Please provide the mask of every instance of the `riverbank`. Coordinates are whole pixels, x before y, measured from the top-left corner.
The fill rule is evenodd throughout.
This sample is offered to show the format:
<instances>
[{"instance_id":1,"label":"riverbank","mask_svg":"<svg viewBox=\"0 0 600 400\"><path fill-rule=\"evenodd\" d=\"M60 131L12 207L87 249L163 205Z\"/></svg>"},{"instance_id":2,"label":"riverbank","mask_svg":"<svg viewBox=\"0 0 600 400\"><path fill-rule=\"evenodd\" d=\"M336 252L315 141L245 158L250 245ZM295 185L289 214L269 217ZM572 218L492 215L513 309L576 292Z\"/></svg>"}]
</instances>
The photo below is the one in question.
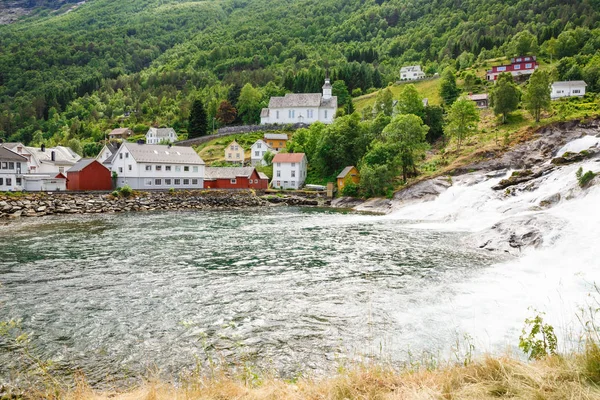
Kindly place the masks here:
<instances>
[{"instance_id":1,"label":"riverbank","mask_svg":"<svg viewBox=\"0 0 600 400\"><path fill-rule=\"evenodd\" d=\"M193 191L158 192L135 192L127 197L105 193L28 193L0 194L0 219L11 219L23 217L39 217L58 214L91 214L133 212L225 209L264 207L275 205L311 206L324 205L324 199L306 198L288 194L268 195L250 190L231 191L223 190L199 190Z\"/></svg>"}]
</instances>

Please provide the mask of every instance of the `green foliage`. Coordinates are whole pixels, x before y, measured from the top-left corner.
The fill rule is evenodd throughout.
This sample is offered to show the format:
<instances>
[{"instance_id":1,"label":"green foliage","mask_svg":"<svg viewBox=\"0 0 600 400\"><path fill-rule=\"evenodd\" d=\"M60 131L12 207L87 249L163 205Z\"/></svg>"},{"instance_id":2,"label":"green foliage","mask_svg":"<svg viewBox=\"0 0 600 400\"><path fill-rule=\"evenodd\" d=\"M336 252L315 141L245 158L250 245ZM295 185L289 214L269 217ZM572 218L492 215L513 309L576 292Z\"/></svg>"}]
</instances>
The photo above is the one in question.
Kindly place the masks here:
<instances>
[{"instance_id":1,"label":"green foliage","mask_svg":"<svg viewBox=\"0 0 600 400\"><path fill-rule=\"evenodd\" d=\"M413 84L409 84L403 86L398 98L397 109L398 114L413 114L418 116L423 119L425 115L423 101L416 88Z\"/></svg>"},{"instance_id":2,"label":"green foliage","mask_svg":"<svg viewBox=\"0 0 600 400\"><path fill-rule=\"evenodd\" d=\"M342 196L354 197L358 197L359 195L359 190L360 188L358 184L354 183L351 177L347 176L344 180L344 185L341 191Z\"/></svg>"},{"instance_id":3,"label":"green foliage","mask_svg":"<svg viewBox=\"0 0 600 400\"><path fill-rule=\"evenodd\" d=\"M425 116L423 122L430 128L427 134L426 139L428 143L432 144L444 135L444 109L439 106L428 106L424 108Z\"/></svg>"},{"instance_id":4,"label":"green foliage","mask_svg":"<svg viewBox=\"0 0 600 400\"><path fill-rule=\"evenodd\" d=\"M495 115L502 115L502 122L506 123L507 114L517 110L520 100L520 90L514 82L511 73L503 73L499 75L495 85L491 92L490 97L491 104Z\"/></svg>"},{"instance_id":5,"label":"green foliage","mask_svg":"<svg viewBox=\"0 0 600 400\"><path fill-rule=\"evenodd\" d=\"M377 93L377 95L374 106L373 106L376 114L382 113L386 116L391 117L393 112L393 94L389 88L387 88Z\"/></svg>"},{"instance_id":6,"label":"green foliage","mask_svg":"<svg viewBox=\"0 0 600 400\"><path fill-rule=\"evenodd\" d=\"M530 360L538 360L550 355L557 355L557 339L552 326L544 323L543 317L544 313L540 313L535 310L533 310L537 315L533 318L527 318L525 321L525 326L519 339L519 348L528 356Z\"/></svg>"},{"instance_id":7,"label":"green foliage","mask_svg":"<svg viewBox=\"0 0 600 400\"><path fill-rule=\"evenodd\" d=\"M409 174L416 174L416 159L419 155L423 155L428 146L425 138L429 129L418 116L411 114L395 116L387 127L383 131L383 135L386 141L397 153L397 163L401 168L404 181L408 179Z\"/></svg>"},{"instance_id":8,"label":"green foliage","mask_svg":"<svg viewBox=\"0 0 600 400\"><path fill-rule=\"evenodd\" d=\"M525 30L518 33L513 37L508 46L509 50L507 55L510 57L515 57L529 55L536 55L539 50L538 41L537 37L527 30Z\"/></svg>"},{"instance_id":9,"label":"green foliage","mask_svg":"<svg viewBox=\"0 0 600 400\"><path fill-rule=\"evenodd\" d=\"M445 132L448 136L456 138L457 142L457 148L459 151L463 140L477 132L477 123L479 120L479 113L473 101L464 97L457 101L452 105L448 114Z\"/></svg>"},{"instance_id":10,"label":"green foliage","mask_svg":"<svg viewBox=\"0 0 600 400\"><path fill-rule=\"evenodd\" d=\"M361 191L365 197L369 197L383 195L386 193L388 188L392 187L392 182L394 175L393 171L391 171L389 165L370 165L365 163L360 169L360 174L361 178L360 187Z\"/></svg>"},{"instance_id":11,"label":"green foliage","mask_svg":"<svg viewBox=\"0 0 600 400\"><path fill-rule=\"evenodd\" d=\"M188 138L193 138L207 135L207 114L203 104L200 99L195 99L193 103L191 111L189 116L188 129Z\"/></svg>"},{"instance_id":12,"label":"green foliage","mask_svg":"<svg viewBox=\"0 0 600 400\"><path fill-rule=\"evenodd\" d=\"M443 72L441 76L440 83L440 95L444 104L451 105L455 102L459 95L460 91L457 86L456 81L455 71L451 67L447 67Z\"/></svg>"},{"instance_id":13,"label":"green foliage","mask_svg":"<svg viewBox=\"0 0 600 400\"><path fill-rule=\"evenodd\" d=\"M121 187L118 189L119 193L122 197L128 198L129 197L133 194L133 190L132 189L129 185L124 185L126 186Z\"/></svg>"},{"instance_id":14,"label":"green foliage","mask_svg":"<svg viewBox=\"0 0 600 400\"><path fill-rule=\"evenodd\" d=\"M527 109L535 119L536 123L540 121L541 111L550 109L551 98L550 77L548 73L544 71L536 70L530 78L523 99Z\"/></svg>"},{"instance_id":15,"label":"green foliage","mask_svg":"<svg viewBox=\"0 0 600 400\"><path fill-rule=\"evenodd\" d=\"M237 110L233 107L229 101L223 100L219 105L215 118L222 124L225 125L231 124L237 117Z\"/></svg>"},{"instance_id":16,"label":"green foliage","mask_svg":"<svg viewBox=\"0 0 600 400\"><path fill-rule=\"evenodd\" d=\"M260 122L260 112L261 108L262 94L259 90L255 88L248 82L241 90L237 104L237 109L242 120L246 124L256 124Z\"/></svg>"},{"instance_id":17,"label":"green foliage","mask_svg":"<svg viewBox=\"0 0 600 400\"><path fill-rule=\"evenodd\" d=\"M583 173L583 169L581 166L576 172L576 177L578 181L579 187L583 188L587 187L592 180L597 176L597 174L591 171L586 171L588 172Z\"/></svg>"},{"instance_id":18,"label":"green foliage","mask_svg":"<svg viewBox=\"0 0 600 400\"><path fill-rule=\"evenodd\" d=\"M266 163L268 167L269 166L272 165L272 161L275 155L275 154L270 151L267 151L264 156L263 159Z\"/></svg>"},{"instance_id":19,"label":"green foliage","mask_svg":"<svg viewBox=\"0 0 600 400\"><path fill-rule=\"evenodd\" d=\"M477 78L474 72L470 71L464 75L464 86L465 90L469 91L473 90L476 84Z\"/></svg>"}]
</instances>

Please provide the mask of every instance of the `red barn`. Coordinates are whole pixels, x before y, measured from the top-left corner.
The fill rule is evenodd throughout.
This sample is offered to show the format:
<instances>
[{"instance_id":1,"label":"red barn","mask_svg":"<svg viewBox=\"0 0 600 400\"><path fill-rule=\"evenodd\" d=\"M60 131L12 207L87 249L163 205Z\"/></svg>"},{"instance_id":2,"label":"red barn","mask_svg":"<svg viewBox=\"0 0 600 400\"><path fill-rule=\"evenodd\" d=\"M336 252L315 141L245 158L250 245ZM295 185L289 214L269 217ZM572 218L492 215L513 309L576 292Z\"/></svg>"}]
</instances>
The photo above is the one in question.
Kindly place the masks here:
<instances>
[{"instance_id":1,"label":"red barn","mask_svg":"<svg viewBox=\"0 0 600 400\"><path fill-rule=\"evenodd\" d=\"M254 167L205 167L204 188L223 189L268 189L268 179L263 173L258 173Z\"/></svg>"},{"instance_id":2,"label":"red barn","mask_svg":"<svg viewBox=\"0 0 600 400\"><path fill-rule=\"evenodd\" d=\"M95 159L81 159L67 171L67 190L76 190L80 191L97 190L107 191L108 190L112 190L112 176L110 170L108 169Z\"/></svg>"},{"instance_id":3,"label":"red barn","mask_svg":"<svg viewBox=\"0 0 600 400\"><path fill-rule=\"evenodd\" d=\"M497 80L498 75L502 73L511 73L513 77L517 77L525 75L531 75L539 66L535 56L523 56L521 57L516 57L511 59L511 63L507 65L495 66L490 70L487 71L487 80L491 81L493 80Z\"/></svg>"}]
</instances>

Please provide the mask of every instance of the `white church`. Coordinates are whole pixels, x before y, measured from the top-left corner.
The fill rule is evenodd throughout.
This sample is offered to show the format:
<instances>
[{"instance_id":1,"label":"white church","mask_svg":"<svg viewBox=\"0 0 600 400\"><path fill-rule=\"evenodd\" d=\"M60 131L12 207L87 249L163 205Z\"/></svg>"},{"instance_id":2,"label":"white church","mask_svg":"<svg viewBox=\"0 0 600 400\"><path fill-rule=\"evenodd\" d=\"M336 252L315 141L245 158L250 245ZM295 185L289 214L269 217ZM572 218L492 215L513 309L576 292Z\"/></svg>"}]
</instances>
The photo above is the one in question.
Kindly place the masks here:
<instances>
[{"instance_id":1,"label":"white church","mask_svg":"<svg viewBox=\"0 0 600 400\"><path fill-rule=\"evenodd\" d=\"M283 97L271 97L268 108L261 109L261 124L292 124L299 123L310 124L319 121L326 124L332 123L337 109L337 96L332 96L332 86L329 79L327 78L323 87L323 93L291 94L287 94Z\"/></svg>"}]
</instances>

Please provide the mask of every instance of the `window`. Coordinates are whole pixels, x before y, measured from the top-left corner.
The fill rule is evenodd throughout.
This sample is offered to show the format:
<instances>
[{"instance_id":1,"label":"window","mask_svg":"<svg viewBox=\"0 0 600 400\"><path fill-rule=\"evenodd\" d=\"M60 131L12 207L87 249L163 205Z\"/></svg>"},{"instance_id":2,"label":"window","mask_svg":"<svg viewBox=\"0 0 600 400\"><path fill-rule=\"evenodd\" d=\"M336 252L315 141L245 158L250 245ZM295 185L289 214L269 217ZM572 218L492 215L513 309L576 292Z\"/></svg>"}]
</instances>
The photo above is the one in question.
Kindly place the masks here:
<instances>
[{"instance_id":1,"label":"window","mask_svg":"<svg viewBox=\"0 0 600 400\"><path fill-rule=\"evenodd\" d=\"M307 111L307 118L313 118L313 110L309 109Z\"/></svg>"},{"instance_id":2,"label":"window","mask_svg":"<svg viewBox=\"0 0 600 400\"><path fill-rule=\"evenodd\" d=\"M236 159L239 159L240 158L240 154L238 153L236 153Z\"/></svg>"},{"instance_id":3,"label":"window","mask_svg":"<svg viewBox=\"0 0 600 400\"><path fill-rule=\"evenodd\" d=\"M119 172L122 173L123 172L123 168L121 167L119 167Z\"/></svg>"},{"instance_id":4,"label":"window","mask_svg":"<svg viewBox=\"0 0 600 400\"><path fill-rule=\"evenodd\" d=\"M3 178L0 178L0 186L4 185L3 184Z\"/></svg>"},{"instance_id":5,"label":"window","mask_svg":"<svg viewBox=\"0 0 600 400\"><path fill-rule=\"evenodd\" d=\"M526 56L525 61L530 61L531 59L531 57L527 57Z\"/></svg>"},{"instance_id":6,"label":"window","mask_svg":"<svg viewBox=\"0 0 600 400\"><path fill-rule=\"evenodd\" d=\"M517 57L516 62L521 62L522 60L522 58L518 58Z\"/></svg>"},{"instance_id":7,"label":"window","mask_svg":"<svg viewBox=\"0 0 600 400\"><path fill-rule=\"evenodd\" d=\"M192 179L192 185L198 185L198 179Z\"/></svg>"},{"instance_id":8,"label":"window","mask_svg":"<svg viewBox=\"0 0 600 400\"><path fill-rule=\"evenodd\" d=\"M17 186L21 186L22 184L22 179L20 178L16 178L16 184Z\"/></svg>"},{"instance_id":9,"label":"window","mask_svg":"<svg viewBox=\"0 0 600 400\"><path fill-rule=\"evenodd\" d=\"M171 179L165 179L165 185L169 186L170 184L171 186L172 181Z\"/></svg>"},{"instance_id":10,"label":"window","mask_svg":"<svg viewBox=\"0 0 600 400\"><path fill-rule=\"evenodd\" d=\"M120 159L123 159L123 153L120 153L119 156Z\"/></svg>"},{"instance_id":11,"label":"window","mask_svg":"<svg viewBox=\"0 0 600 400\"><path fill-rule=\"evenodd\" d=\"M189 172L189 166L184 166L184 172Z\"/></svg>"},{"instance_id":12,"label":"window","mask_svg":"<svg viewBox=\"0 0 600 400\"><path fill-rule=\"evenodd\" d=\"M156 165L155 168L156 171L162 171L162 166L160 165Z\"/></svg>"},{"instance_id":13,"label":"window","mask_svg":"<svg viewBox=\"0 0 600 400\"><path fill-rule=\"evenodd\" d=\"M181 171L181 167L179 166L175 166L175 170L176 172L180 172Z\"/></svg>"},{"instance_id":14,"label":"window","mask_svg":"<svg viewBox=\"0 0 600 400\"><path fill-rule=\"evenodd\" d=\"M236 184L237 182L238 181L234 178L232 179L230 179L230 183L232 184Z\"/></svg>"},{"instance_id":15,"label":"window","mask_svg":"<svg viewBox=\"0 0 600 400\"><path fill-rule=\"evenodd\" d=\"M296 186L296 182L295 181L291 181L291 186L294 187Z\"/></svg>"},{"instance_id":16,"label":"window","mask_svg":"<svg viewBox=\"0 0 600 400\"><path fill-rule=\"evenodd\" d=\"M281 171L278 170L276 174L277 177L281 177Z\"/></svg>"},{"instance_id":17,"label":"window","mask_svg":"<svg viewBox=\"0 0 600 400\"><path fill-rule=\"evenodd\" d=\"M199 171L199 167L197 166L193 166L192 169L193 172L197 173Z\"/></svg>"},{"instance_id":18,"label":"window","mask_svg":"<svg viewBox=\"0 0 600 400\"><path fill-rule=\"evenodd\" d=\"M183 182L183 184L187 186L188 184L189 186L190 180L188 179L184 179Z\"/></svg>"},{"instance_id":19,"label":"window","mask_svg":"<svg viewBox=\"0 0 600 400\"><path fill-rule=\"evenodd\" d=\"M131 171L132 171L132 166L130 163L128 166L128 170Z\"/></svg>"},{"instance_id":20,"label":"window","mask_svg":"<svg viewBox=\"0 0 600 400\"><path fill-rule=\"evenodd\" d=\"M295 118L295 110L289 110L288 113L288 117L291 118Z\"/></svg>"},{"instance_id":21,"label":"window","mask_svg":"<svg viewBox=\"0 0 600 400\"><path fill-rule=\"evenodd\" d=\"M280 147L283 147L284 143L280 141L279 144Z\"/></svg>"},{"instance_id":22,"label":"window","mask_svg":"<svg viewBox=\"0 0 600 400\"><path fill-rule=\"evenodd\" d=\"M276 119L279 119L279 111L276 111Z\"/></svg>"},{"instance_id":23,"label":"window","mask_svg":"<svg viewBox=\"0 0 600 400\"><path fill-rule=\"evenodd\" d=\"M497 70L498 72L502 72L506 71L506 66L499 66L498 68L497 66Z\"/></svg>"},{"instance_id":24,"label":"window","mask_svg":"<svg viewBox=\"0 0 600 400\"><path fill-rule=\"evenodd\" d=\"M9 162L8 165L8 169L13 170L14 170L14 162Z\"/></svg>"},{"instance_id":25,"label":"window","mask_svg":"<svg viewBox=\"0 0 600 400\"><path fill-rule=\"evenodd\" d=\"M514 64L514 70L519 70L521 69L521 65L520 64L516 64L515 66Z\"/></svg>"},{"instance_id":26,"label":"window","mask_svg":"<svg viewBox=\"0 0 600 400\"><path fill-rule=\"evenodd\" d=\"M260 149L262 148L262 144L261 143L257 143L257 148Z\"/></svg>"},{"instance_id":27,"label":"window","mask_svg":"<svg viewBox=\"0 0 600 400\"><path fill-rule=\"evenodd\" d=\"M125 158L129 158L129 153L125 153Z\"/></svg>"},{"instance_id":28,"label":"window","mask_svg":"<svg viewBox=\"0 0 600 400\"><path fill-rule=\"evenodd\" d=\"M277 181L276 185L277 187L281 187L281 181Z\"/></svg>"},{"instance_id":29,"label":"window","mask_svg":"<svg viewBox=\"0 0 600 400\"><path fill-rule=\"evenodd\" d=\"M181 185L181 180L179 179L174 179L174 185L177 186Z\"/></svg>"},{"instance_id":30,"label":"window","mask_svg":"<svg viewBox=\"0 0 600 400\"><path fill-rule=\"evenodd\" d=\"M165 171L171 171L171 166L165 166Z\"/></svg>"},{"instance_id":31,"label":"window","mask_svg":"<svg viewBox=\"0 0 600 400\"><path fill-rule=\"evenodd\" d=\"M12 178L6 178L6 186L11 186L12 184Z\"/></svg>"},{"instance_id":32,"label":"window","mask_svg":"<svg viewBox=\"0 0 600 400\"><path fill-rule=\"evenodd\" d=\"M296 166L295 163L292 163L291 166L294 167Z\"/></svg>"},{"instance_id":33,"label":"window","mask_svg":"<svg viewBox=\"0 0 600 400\"><path fill-rule=\"evenodd\" d=\"M161 186L162 184L162 179L155 179L155 185L157 186Z\"/></svg>"},{"instance_id":34,"label":"window","mask_svg":"<svg viewBox=\"0 0 600 400\"><path fill-rule=\"evenodd\" d=\"M532 65L533 64L529 63L525 65L526 70L527 69L531 69L532 67Z\"/></svg>"},{"instance_id":35,"label":"window","mask_svg":"<svg viewBox=\"0 0 600 400\"><path fill-rule=\"evenodd\" d=\"M230 153L232 152L228 153L228 158L230 158L231 160L232 156L232 153Z\"/></svg>"},{"instance_id":36,"label":"window","mask_svg":"<svg viewBox=\"0 0 600 400\"><path fill-rule=\"evenodd\" d=\"M291 173L291 177L295 177L296 176L295 173L297 171L292 170Z\"/></svg>"},{"instance_id":37,"label":"window","mask_svg":"<svg viewBox=\"0 0 600 400\"><path fill-rule=\"evenodd\" d=\"M8 167L8 163L6 162L2 162L1 165L1 169L7 169Z\"/></svg>"},{"instance_id":38,"label":"window","mask_svg":"<svg viewBox=\"0 0 600 400\"><path fill-rule=\"evenodd\" d=\"M576 89L574 89L573 92L573 94L579 94L580 92L580 90Z\"/></svg>"},{"instance_id":39,"label":"window","mask_svg":"<svg viewBox=\"0 0 600 400\"><path fill-rule=\"evenodd\" d=\"M260 156L260 151L255 151L255 156L258 157Z\"/></svg>"},{"instance_id":40,"label":"window","mask_svg":"<svg viewBox=\"0 0 600 400\"><path fill-rule=\"evenodd\" d=\"M146 171L150 171L152 170L152 166L150 165L146 165L145 168Z\"/></svg>"},{"instance_id":41,"label":"window","mask_svg":"<svg viewBox=\"0 0 600 400\"><path fill-rule=\"evenodd\" d=\"M281 167L281 163L277 163L277 167Z\"/></svg>"},{"instance_id":42,"label":"window","mask_svg":"<svg viewBox=\"0 0 600 400\"><path fill-rule=\"evenodd\" d=\"M145 179L145 186L152 186L152 179Z\"/></svg>"},{"instance_id":43,"label":"window","mask_svg":"<svg viewBox=\"0 0 600 400\"><path fill-rule=\"evenodd\" d=\"M324 118L327 119L328 117L328 110L325 110L324 113Z\"/></svg>"}]
</instances>

